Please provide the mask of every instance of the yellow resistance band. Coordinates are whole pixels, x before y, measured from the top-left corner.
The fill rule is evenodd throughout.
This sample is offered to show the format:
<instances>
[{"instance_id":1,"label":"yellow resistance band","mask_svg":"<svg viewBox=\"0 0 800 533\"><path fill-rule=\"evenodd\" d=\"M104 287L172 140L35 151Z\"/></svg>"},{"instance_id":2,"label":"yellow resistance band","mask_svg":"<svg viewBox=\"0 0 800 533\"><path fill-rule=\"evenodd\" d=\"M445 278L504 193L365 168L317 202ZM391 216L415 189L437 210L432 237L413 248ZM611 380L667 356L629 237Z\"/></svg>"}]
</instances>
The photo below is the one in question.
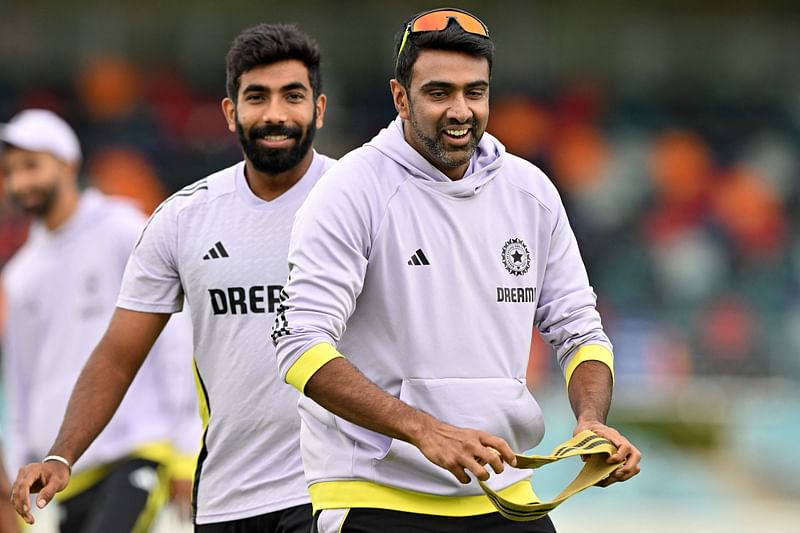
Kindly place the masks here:
<instances>
[{"instance_id":1,"label":"yellow resistance band","mask_svg":"<svg viewBox=\"0 0 800 533\"><path fill-rule=\"evenodd\" d=\"M582 469L572 482L557 496L552 501L544 502L516 503L501 497L483 482L479 481L481 487L498 511L506 518L515 521L532 521L543 517L571 496L601 481L625 462L607 464L606 459L617 451L616 447L608 440L586 430L558 446L547 456L516 454L517 468L537 468L565 458L579 455L588 456Z\"/></svg>"}]
</instances>

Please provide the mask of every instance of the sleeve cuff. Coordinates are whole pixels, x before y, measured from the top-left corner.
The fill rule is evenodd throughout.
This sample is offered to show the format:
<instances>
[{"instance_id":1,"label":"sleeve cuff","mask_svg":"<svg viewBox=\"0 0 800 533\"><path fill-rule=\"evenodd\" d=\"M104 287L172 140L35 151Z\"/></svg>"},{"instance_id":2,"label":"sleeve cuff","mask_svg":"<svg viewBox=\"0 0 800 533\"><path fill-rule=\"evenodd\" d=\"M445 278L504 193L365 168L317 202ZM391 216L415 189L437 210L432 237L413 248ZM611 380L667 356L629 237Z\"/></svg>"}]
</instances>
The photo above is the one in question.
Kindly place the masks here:
<instances>
[{"instance_id":1,"label":"sleeve cuff","mask_svg":"<svg viewBox=\"0 0 800 533\"><path fill-rule=\"evenodd\" d=\"M613 383L614 379L614 374L613 355L605 346L599 345L584 345L579 348L567 364L565 371L566 382L568 386L575 369L582 363L586 361L597 361L603 363L610 369Z\"/></svg>"},{"instance_id":2,"label":"sleeve cuff","mask_svg":"<svg viewBox=\"0 0 800 533\"><path fill-rule=\"evenodd\" d=\"M290 384L303 393L307 383L316 372L323 366L330 361L338 357L344 357L336 349L335 347L328 343L320 343L313 346L301 355L289 369L285 378L286 383Z\"/></svg>"}]
</instances>

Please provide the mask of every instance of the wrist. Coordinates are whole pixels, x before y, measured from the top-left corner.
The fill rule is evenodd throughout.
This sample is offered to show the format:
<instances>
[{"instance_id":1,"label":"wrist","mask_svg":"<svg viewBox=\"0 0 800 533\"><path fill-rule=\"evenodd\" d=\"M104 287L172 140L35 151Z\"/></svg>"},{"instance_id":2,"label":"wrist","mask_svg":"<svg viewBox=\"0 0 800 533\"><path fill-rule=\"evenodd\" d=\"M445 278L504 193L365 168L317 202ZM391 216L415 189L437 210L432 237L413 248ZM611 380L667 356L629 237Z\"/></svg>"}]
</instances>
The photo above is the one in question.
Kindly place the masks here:
<instances>
[{"instance_id":1,"label":"wrist","mask_svg":"<svg viewBox=\"0 0 800 533\"><path fill-rule=\"evenodd\" d=\"M405 426L402 431L402 439L416 446L423 438L427 434L431 432L431 424L435 419L423 412L412 409L411 415L407 417Z\"/></svg>"},{"instance_id":2,"label":"wrist","mask_svg":"<svg viewBox=\"0 0 800 533\"><path fill-rule=\"evenodd\" d=\"M72 465L70 461L63 457L55 454L52 454L45 457L41 460L41 463L54 462L60 463L64 465L68 470L70 476L72 472Z\"/></svg>"},{"instance_id":3,"label":"wrist","mask_svg":"<svg viewBox=\"0 0 800 533\"><path fill-rule=\"evenodd\" d=\"M600 425L603 426L606 424L605 420L595 416L582 416L577 418L576 427L589 429L591 427Z\"/></svg>"}]
</instances>

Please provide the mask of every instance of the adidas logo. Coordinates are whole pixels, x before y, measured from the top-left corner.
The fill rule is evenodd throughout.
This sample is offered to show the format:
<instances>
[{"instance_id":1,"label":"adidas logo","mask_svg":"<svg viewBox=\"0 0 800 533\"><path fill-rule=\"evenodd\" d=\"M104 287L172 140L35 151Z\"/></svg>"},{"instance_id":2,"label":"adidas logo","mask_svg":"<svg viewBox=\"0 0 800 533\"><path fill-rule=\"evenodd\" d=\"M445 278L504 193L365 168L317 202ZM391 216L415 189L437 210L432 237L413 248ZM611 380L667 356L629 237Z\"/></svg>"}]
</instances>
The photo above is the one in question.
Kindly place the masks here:
<instances>
[{"instance_id":1,"label":"adidas logo","mask_svg":"<svg viewBox=\"0 0 800 533\"><path fill-rule=\"evenodd\" d=\"M429 261L421 249L418 249L411 257L407 264L409 265L420 266L430 265Z\"/></svg>"},{"instance_id":2,"label":"adidas logo","mask_svg":"<svg viewBox=\"0 0 800 533\"><path fill-rule=\"evenodd\" d=\"M223 258L230 257L220 240L215 243L215 244L202 259L205 260Z\"/></svg>"}]
</instances>

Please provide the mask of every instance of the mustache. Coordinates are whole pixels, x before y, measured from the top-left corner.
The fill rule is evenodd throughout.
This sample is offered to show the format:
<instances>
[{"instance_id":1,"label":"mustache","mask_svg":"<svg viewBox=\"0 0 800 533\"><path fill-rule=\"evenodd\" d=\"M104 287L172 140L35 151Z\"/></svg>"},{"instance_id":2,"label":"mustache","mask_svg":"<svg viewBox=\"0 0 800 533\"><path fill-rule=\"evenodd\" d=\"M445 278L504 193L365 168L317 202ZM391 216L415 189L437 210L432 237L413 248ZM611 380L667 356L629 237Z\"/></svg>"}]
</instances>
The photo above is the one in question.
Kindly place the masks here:
<instances>
[{"instance_id":1,"label":"mustache","mask_svg":"<svg viewBox=\"0 0 800 533\"><path fill-rule=\"evenodd\" d=\"M249 136L251 140L259 139L268 135L285 135L291 138L300 138L302 131L300 127L293 127L277 124L269 124L261 126L255 126L251 128Z\"/></svg>"},{"instance_id":2,"label":"mustache","mask_svg":"<svg viewBox=\"0 0 800 533\"><path fill-rule=\"evenodd\" d=\"M451 119L443 121L439 124L439 129L442 130L450 128L454 126L459 127L468 127L476 131L477 131L479 125L477 120L475 118L471 118L466 121L462 122L455 120Z\"/></svg>"}]
</instances>

